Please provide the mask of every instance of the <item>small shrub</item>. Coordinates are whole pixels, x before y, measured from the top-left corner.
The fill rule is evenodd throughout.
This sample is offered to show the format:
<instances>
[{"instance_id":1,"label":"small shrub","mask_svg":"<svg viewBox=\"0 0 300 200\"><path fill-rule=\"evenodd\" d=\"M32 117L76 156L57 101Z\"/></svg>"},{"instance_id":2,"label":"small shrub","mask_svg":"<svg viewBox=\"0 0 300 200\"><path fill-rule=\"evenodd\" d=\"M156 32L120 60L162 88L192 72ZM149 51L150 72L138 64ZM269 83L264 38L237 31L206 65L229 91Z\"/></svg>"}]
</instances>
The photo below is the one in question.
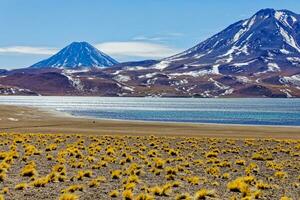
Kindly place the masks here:
<instances>
[{"instance_id":1,"label":"small shrub","mask_svg":"<svg viewBox=\"0 0 300 200\"><path fill-rule=\"evenodd\" d=\"M281 200L291 200L293 199L286 196L284 196L279 199Z\"/></svg>"},{"instance_id":2,"label":"small shrub","mask_svg":"<svg viewBox=\"0 0 300 200\"><path fill-rule=\"evenodd\" d=\"M74 193L76 191L83 191L83 186L81 185L72 185L67 188L63 190L62 189L62 193Z\"/></svg>"},{"instance_id":3,"label":"small shrub","mask_svg":"<svg viewBox=\"0 0 300 200\"><path fill-rule=\"evenodd\" d=\"M62 194L59 198L59 200L78 200L79 198L79 196L74 194L66 193L64 194Z\"/></svg>"},{"instance_id":4,"label":"small shrub","mask_svg":"<svg viewBox=\"0 0 300 200\"><path fill-rule=\"evenodd\" d=\"M141 193L143 194L139 194L133 199L138 200L154 200L154 197L148 194L145 194Z\"/></svg>"},{"instance_id":5,"label":"small shrub","mask_svg":"<svg viewBox=\"0 0 300 200\"><path fill-rule=\"evenodd\" d=\"M187 178L187 182L193 185L199 185L200 181L200 178L197 176L192 176L194 177L189 177Z\"/></svg>"},{"instance_id":6,"label":"small shrub","mask_svg":"<svg viewBox=\"0 0 300 200\"><path fill-rule=\"evenodd\" d=\"M26 165L25 166L22 170L21 172L21 176L24 176L31 177L37 174L37 172L35 168L36 168L36 166L35 162L31 162Z\"/></svg>"},{"instance_id":7,"label":"small shrub","mask_svg":"<svg viewBox=\"0 0 300 200\"><path fill-rule=\"evenodd\" d=\"M180 194L175 197L175 200L192 200L192 196L191 198L190 194L186 193L182 194Z\"/></svg>"},{"instance_id":8,"label":"small shrub","mask_svg":"<svg viewBox=\"0 0 300 200\"><path fill-rule=\"evenodd\" d=\"M282 171L278 171L274 173L274 176L277 178L282 179L287 178L287 173Z\"/></svg>"},{"instance_id":9,"label":"small shrub","mask_svg":"<svg viewBox=\"0 0 300 200\"><path fill-rule=\"evenodd\" d=\"M114 190L110 192L109 195L110 197L115 198L119 196L119 192L116 190Z\"/></svg>"},{"instance_id":10,"label":"small shrub","mask_svg":"<svg viewBox=\"0 0 300 200\"><path fill-rule=\"evenodd\" d=\"M245 160L237 160L234 162L238 165L245 166L246 162Z\"/></svg>"},{"instance_id":11,"label":"small shrub","mask_svg":"<svg viewBox=\"0 0 300 200\"><path fill-rule=\"evenodd\" d=\"M250 189L249 185L248 185L243 177L240 177L238 178L233 181L232 181L227 184L227 188L231 191L235 192L239 192L243 194L243 196L245 196L250 193Z\"/></svg>"},{"instance_id":12,"label":"small shrub","mask_svg":"<svg viewBox=\"0 0 300 200\"><path fill-rule=\"evenodd\" d=\"M115 170L111 172L111 175L112 179L120 179L121 175L121 170Z\"/></svg>"},{"instance_id":13,"label":"small shrub","mask_svg":"<svg viewBox=\"0 0 300 200\"><path fill-rule=\"evenodd\" d=\"M34 187L45 187L47 183L48 184L50 181L51 180L47 177L41 177L43 178L39 178L33 181L32 184Z\"/></svg>"},{"instance_id":14,"label":"small shrub","mask_svg":"<svg viewBox=\"0 0 300 200\"><path fill-rule=\"evenodd\" d=\"M26 189L28 185L26 184L28 183L19 183L21 184L17 184L15 187L16 190L22 190Z\"/></svg>"},{"instance_id":15,"label":"small shrub","mask_svg":"<svg viewBox=\"0 0 300 200\"><path fill-rule=\"evenodd\" d=\"M124 190L122 194L122 195L124 199L125 200L133 200L133 194L131 190Z\"/></svg>"},{"instance_id":16,"label":"small shrub","mask_svg":"<svg viewBox=\"0 0 300 200\"><path fill-rule=\"evenodd\" d=\"M194 199L197 200L205 199L207 197L215 197L215 191L213 190L202 189L198 191L195 193Z\"/></svg>"},{"instance_id":17,"label":"small shrub","mask_svg":"<svg viewBox=\"0 0 300 200\"><path fill-rule=\"evenodd\" d=\"M0 172L0 182L3 182L6 178L7 177L6 173L2 172L1 174Z\"/></svg>"}]
</instances>

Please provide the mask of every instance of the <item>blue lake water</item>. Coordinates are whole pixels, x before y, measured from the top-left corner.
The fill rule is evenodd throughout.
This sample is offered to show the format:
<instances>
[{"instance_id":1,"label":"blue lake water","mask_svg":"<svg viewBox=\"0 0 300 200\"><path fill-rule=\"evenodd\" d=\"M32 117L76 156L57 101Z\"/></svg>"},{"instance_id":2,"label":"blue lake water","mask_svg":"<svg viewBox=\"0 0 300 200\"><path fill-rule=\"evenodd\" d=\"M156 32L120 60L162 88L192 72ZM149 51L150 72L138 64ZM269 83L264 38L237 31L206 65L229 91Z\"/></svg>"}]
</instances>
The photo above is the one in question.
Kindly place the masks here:
<instances>
[{"instance_id":1,"label":"blue lake water","mask_svg":"<svg viewBox=\"0 0 300 200\"><path fill-rule=\"evenodd\" d=\"M77 116L105 119L138 120L151 121L185 122L202 123L240 124L249 125L275 125L300 126L300 99L211 99L189 98L139 98L107 97L34 97L12 96L2 96L0 99L0 104L29 106L33 106L43 108L49 108L64 112Z\"/></svg>"}]
</instances>

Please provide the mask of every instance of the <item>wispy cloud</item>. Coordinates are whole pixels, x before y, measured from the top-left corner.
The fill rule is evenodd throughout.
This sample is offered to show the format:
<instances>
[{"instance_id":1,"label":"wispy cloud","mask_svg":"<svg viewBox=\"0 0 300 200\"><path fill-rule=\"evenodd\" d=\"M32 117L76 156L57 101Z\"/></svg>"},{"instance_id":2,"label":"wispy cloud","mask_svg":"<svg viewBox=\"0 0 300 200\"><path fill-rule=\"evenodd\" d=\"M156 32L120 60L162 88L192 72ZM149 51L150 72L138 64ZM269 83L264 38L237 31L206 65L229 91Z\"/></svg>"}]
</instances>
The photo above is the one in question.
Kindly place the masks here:
<instances>
[{"instance_id":1,"label":"wispy cloud","mask_svg":"<svg viewBox=\"0 0 300 200\"><path fill-rule=\"evenodd\" d=\"M108 42L97 44L96 45L97 48L102 51L112 56L119 57L132 57L151 58L162 58L170 56L175 54L181 51L181 49L173 48L169 46L161 44L156 43L144 42L131 41L127 42Z\"/></svg>"},{"instance_id":2,"label":"wispy cloud","mask_svg":"<svg viewBox=\"0 0 300 200\"><path fill-rule=\"evenodd\" d=\"M38 55L52 55L56 53L59 50L55 48L43 47L25 46L11 46L7 47L0 47L0 54L21 54Z\"/></svg>"},{"instance_id":3,"label":"wispy cloud","mask_svg":"<svg viewBox=\"0 0 300 200\"><path fill-rule=\"evenodd\" d=\"M183 35L182 33L178 33L174 32L175 33L166 33L158 34L150 36L144 35L139 35L132 38L132 40L137 41L165 41L175 39L178 37L184 36Z\"/></svg>"},{"instance_id":4,"label":"wispy cloud","mask_svg":"<svg viewBox=\"0 0 300 200\"><path fill-rule=\"evenodd\" d=\"M161 41L167 39L164 37L160 37L156 36L158 37L154 36L151 37L147 36L136 36L132 38L132 40L137 41Z\"/></svg>"},{"instance_id":5,"label":"wispy cloud","mask_svg":"<svg viewBox=\"0 0 300 200\"><path fill-rule=\"evenodd\" d=\"M108 42L100 43L96 44L95 47L109 55L116 58L120 57L126 60L126 58L151 58L155 59L162 58L175 54L181 51L181 49L174 48L167 45L156 42L136 41L127 41L121 42L117 41ZM8 46L6 47L0 47L0 54L3 55L48 55L52 55L58 52L60 50L57 48L44 47L24 46Z\"/></svg>"}]
</instances>

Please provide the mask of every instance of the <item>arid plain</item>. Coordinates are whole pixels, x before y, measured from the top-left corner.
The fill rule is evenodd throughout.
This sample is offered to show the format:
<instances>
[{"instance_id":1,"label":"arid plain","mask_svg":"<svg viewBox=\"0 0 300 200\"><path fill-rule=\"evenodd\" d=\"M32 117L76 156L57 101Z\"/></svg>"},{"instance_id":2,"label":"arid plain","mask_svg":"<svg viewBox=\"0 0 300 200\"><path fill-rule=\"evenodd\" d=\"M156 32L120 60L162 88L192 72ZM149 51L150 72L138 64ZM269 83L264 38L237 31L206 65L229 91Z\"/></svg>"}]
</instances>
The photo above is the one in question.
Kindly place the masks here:
<instances>
[{"instance_id":1,"label":"arid plain","mask_svg":"<svg viewBox=\"0 0 300 200\"><path fill-rule=\"evenodd\" d=\"M87 199L124 199L128 200L177 199L298 199L300 195L300 147L299 128L293 127L241 126L170 123L116 121L97 120L72 117L61 113L26 107L0 106L1 114L0 171L1 199L57 199L64 200Z\"/></svg>"}]
</instances>

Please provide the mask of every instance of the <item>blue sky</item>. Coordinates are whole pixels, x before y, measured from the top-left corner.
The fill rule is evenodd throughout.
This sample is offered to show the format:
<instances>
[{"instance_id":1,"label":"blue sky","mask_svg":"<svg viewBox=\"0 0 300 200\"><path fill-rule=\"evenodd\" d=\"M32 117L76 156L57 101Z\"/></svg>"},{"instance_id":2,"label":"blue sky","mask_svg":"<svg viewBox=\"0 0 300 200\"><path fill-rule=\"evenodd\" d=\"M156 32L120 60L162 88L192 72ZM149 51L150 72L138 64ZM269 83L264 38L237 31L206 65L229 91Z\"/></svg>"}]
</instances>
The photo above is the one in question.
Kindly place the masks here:
<instances>
[{"instance_id":1,"label":"blue sky","mask_svg":"<svg viewBox=\"0 0 300 200\"><path fill-rule=\"evenodd\" d=\"M26 67L40 60L48 57L73 41L86 41L120 61L137 60L152 58L157 59L177 53L193 46L235 22L249 17L259 10L263 8L288 9L300 14L300 0L126 0L25 0L0 0L0 67L9 69Z\"/></svg>"}]
</instances>

